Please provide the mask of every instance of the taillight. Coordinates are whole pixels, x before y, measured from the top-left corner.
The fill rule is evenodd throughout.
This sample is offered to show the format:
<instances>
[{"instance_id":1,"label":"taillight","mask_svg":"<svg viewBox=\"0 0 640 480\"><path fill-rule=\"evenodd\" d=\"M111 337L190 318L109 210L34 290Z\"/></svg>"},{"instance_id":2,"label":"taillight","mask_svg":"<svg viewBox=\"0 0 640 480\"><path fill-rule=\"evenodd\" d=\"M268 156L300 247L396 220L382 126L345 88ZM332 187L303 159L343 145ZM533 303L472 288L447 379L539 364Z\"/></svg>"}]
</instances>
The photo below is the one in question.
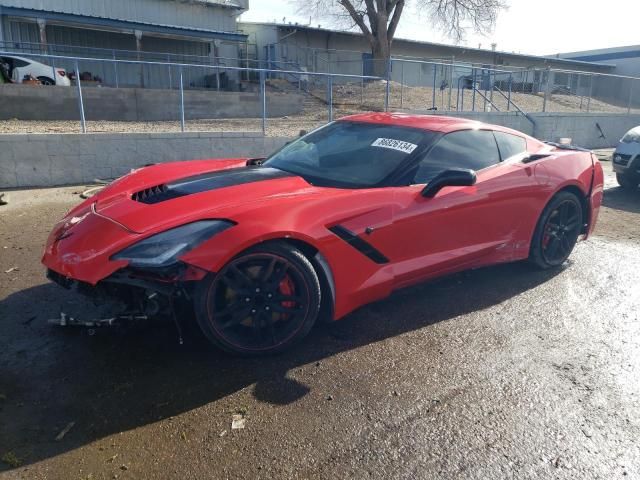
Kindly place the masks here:
<instances>
[{"instance_id":1,"label":"taillight","mask_svg":"<svg viewBox=\"0 0 640 480\"><path fill-rule=\"evenodd\" d=\"M65 77L66 75L66 71L64 70L58 70L57 72L60 76Z\"/></svg>"}]
</instances>

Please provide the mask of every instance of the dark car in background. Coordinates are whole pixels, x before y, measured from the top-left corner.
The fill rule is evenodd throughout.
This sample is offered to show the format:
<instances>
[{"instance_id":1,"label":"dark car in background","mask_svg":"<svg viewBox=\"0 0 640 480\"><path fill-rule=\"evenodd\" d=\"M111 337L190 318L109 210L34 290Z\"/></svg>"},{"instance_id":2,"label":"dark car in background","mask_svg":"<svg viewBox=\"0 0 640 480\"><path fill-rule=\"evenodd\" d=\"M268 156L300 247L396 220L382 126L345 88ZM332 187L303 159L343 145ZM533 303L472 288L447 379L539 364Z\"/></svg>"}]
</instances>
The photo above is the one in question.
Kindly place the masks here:
<instances>
[{"instance_id":1,"label":"dark car in background","mask_svg":"<svg viewBox=\"0 0 640 480\"><path fill-rule=\"evenodd\" d=\"M620 141L613 155L613 167L618 182L621 187L627 189L636 189L640 183L640 125L628 131Z\"/></svg>"}]
</instances>

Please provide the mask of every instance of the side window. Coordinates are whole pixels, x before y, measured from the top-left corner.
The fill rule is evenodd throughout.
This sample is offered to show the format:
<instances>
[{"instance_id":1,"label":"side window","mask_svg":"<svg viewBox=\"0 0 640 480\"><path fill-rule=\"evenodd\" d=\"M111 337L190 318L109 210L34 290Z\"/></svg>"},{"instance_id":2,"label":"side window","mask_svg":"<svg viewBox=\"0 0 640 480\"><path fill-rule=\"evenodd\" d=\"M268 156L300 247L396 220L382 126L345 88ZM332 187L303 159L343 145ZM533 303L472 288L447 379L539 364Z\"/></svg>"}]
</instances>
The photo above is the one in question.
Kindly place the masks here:
<instances>
[{"instance_id":1,"label":"side window","mask_svg":"<svg viewBox=\"0 0 640 480\"><path fill-rule=\"evenodd\" d=\"M524 152L527 150L527 143L525 138L507 133L495 131L494 133L502 159L504 160Z\"/></svg>"},{"instance_id":2,"label":"side window","mask_svg":"<svg viewBox=\"0 0 640 480\"><path fill-rule=\"evenodd\" d=\"M29 65L31 64L27 62L19 59L13 59L13 64L14 68L21 68Z\"/></svg>"},{"instance_id":3,"label":"side window","mask_svg":"<svg viewBox=\"0 0 640 480\"><path fill-rule=\"evenodd\" d=\"M451 133L442 137L423 159L420 163L413 184L427 183L444 170L451 168L467 168L476 171L500 163L500 157L494 136L491 131L477 130L466 130Z\"/></svg>"}]
</instances>

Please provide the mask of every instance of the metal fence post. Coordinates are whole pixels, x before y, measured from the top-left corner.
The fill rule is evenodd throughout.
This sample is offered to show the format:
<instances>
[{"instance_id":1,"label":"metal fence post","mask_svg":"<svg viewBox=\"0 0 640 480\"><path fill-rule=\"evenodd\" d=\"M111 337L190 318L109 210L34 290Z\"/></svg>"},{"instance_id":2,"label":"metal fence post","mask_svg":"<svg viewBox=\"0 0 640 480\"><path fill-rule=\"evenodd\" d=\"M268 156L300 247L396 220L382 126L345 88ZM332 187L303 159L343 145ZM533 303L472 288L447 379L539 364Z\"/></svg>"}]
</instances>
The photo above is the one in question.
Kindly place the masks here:
<instances>
[{"instance_id":1,"label":"metal fence post","mask_svg":"<svg viewBox=\"0 0 640 480\"><path fill-rule=\"evenodd\" d=\"M116 54L114 49L112 52L115 78L115 82L116 88L119 88L118 68L117 66L116 55Z\"/></svg>"},{"instance_id":2,"label":"metal fence post","mask_svg":"<svg viewBox=\"0 0 640 480\"><path fill-rule=\"evenodd\" d=\"M167 54L168 71L169 89L172 89L172 68L170 64L171 60L170 58L170 54Z\"/></svg>"},{"instance_id":3,"label":"metal fence post","mask_svg":"<svg viewBox=\"0 0 640 480\"><path fill-rule=\"evenodd\" d=\"M49 58L50 64L51 62L52 74L52 78L54 86L57 85L56 74L55 65L54 67L53 59Z\"/></svg>"},{"instance_id":4,"label":"metal fence post","mask_svg":"<svg viewBox=\"0 0 640 480\"><path fill-rule=\"evenodd\" d=\"M81 83L79 65L76 59L75 66L76 80L78 95L79 111L80 109L81 127L82 133L86 133L86 121L83 100Z\"/></svg>"},{"instance_id":5,"label":"metal fence post","mask_svg":"<svg viewBox=\"0 0 640 480\"><path fill-rule=\"evenodd\" d=\"M475 112L476 96L476 69L472 67L472 111ZM463 85L463 89L464 91L464 87Z\"/></svg>"},{"instance_id":6,"label":"metal fence post","mask_svg":"<svg viewBox=\"0 0 640 480\"><path fill-rule=\"evenodd\" d=\"M632 97L634 82L633 84L633 79L630 79L629 99L628 105L628 109L627 113L629 114L631 113L632 103Z\"/></svg>"},{"instance_id":7,"label":"metal fence post","mask_svg":"<svg viewBox=\"0 0 640 480\"><path fill-rule=\"evenodd\" d=\"M547 103L550 89L550 69L547 69L546 74L546 80L544 93L543 100L543 105L542 112L546 112Z\"/></svg>"},{"instance_id":8,"label":"metal fence post","mask_svg":"<svg viewBox=\"0 0 640 480\"><path fill-rule=\"evenodd\" d=\"M400 107L402 110L403 106L403 97L404 91L403 93L404 87L404 82L405 78L404 73L404 62L402 62L401 65L401 81L400 100Z\"/></svg>"},{"instance_id":9,"label":"metal fence post","mask_svg":"<svg viewBox=\"0 0 640 480\"><path fill-rule=\"evenodd\" d=\"M263 135L266 135L266 74L264 70L260 70L260 93L261 101L262 123L262 131Z\"/></svg>"},{"instance_id":10,"label":"metal fence post","mask_svg":"<svg viewBox=\"0 0 640 480\"><path fill-rule=\"evenodd\" d=\"M449 85L448 102L447 111L451 111L452 88L453 78L453 63L452 63L449 68L450 72L449 77Z\"/></svg>"},{"instance_id":11,"label":"metal fence post","mask_svg":"<svg viewBox=\"0 0 640 480\"><path fill-rule=\"evenodd\" d=\"M484 85L484 93L483 97L484 101L483 106L483 112L487 112L487 92L488 94L487 87L488 87L487 83L490 83L490 77L491 73L490 71L488 72L489 76L489 80L487 80L487 75L485 74L484 67L482 70L482 80L481 80ZM482 89L482 84L481 87Z\"/></svg>"},{"instance_id":12,"label":"metal fence post","mask_svg":"<svg viewBox=\"0 0 640 480\"><path fill-rule=\"evenodd\" d=\"M509 78L508 92L507 107L507 111L510 111L511 99L512 87L513 75L511 72Z\"/></svg>"},{"instance_id":13,"label":"metal fence post","mask_svg":"<svg viewBox=\"0 0 640 480\"><path fill-rule=\"evenodd\" d=\"M184 96L183 73L182 65L179 68L179 76L180 98L180 116L181 132L185 133L185 115Z\"/></svg>"},{"instance_id":14,"label":"metal fence post","mask_svg":"<svg viewBox=\"0 0 640 480\"><path fill-rule=\"evenodd\" d=\"M391 78L392 60L393 59L389 58L387 66L386 84L385 99L385 112L389 112L390 100L390 82Z\"/></svg>"},{"instance_id":15,"label":"metal fence post","mask_svg":"<svg viewBox=\"0 0 640 480\"><path fill-rule=\"evenodd\" d=\"M436 89L437 69L437 65L433 64L433 68L434 72L433 77L433 81L432 102L432 107L435 111L436 107Z\"/></svg>"},{"instance_id":16,"label":"metal fence post","mask_svg":"<svg viewBox=\"0 0 640 480\"><path fill-rule=\"evenodd\" d=\"M587 112L590 112L591 99L593 90L593 75L590 75L590 79L589 96L587 102Z\"/></svg>"},{"instance_id":17,"label":"metal fence post","mask_svg":"<svg viewBox=\"0 0 640 480\"><path fill-rule=\"evenodd\" d=\"M328 114L329 118L329 122L333 122L333 78L330 74L328 77L327 92Z\"/></svg>"},{"instance_id":18,"label":"metal fence post","mask_svg":"<svg viewBox=\"0 0 640 480\"><path fill-rule=\"evenodd\" d=\"M493 99L495 83L496 73L497 72L493 71L492 72L490 75L490 102L493 103Z\"/></svg>"}]
</instances>

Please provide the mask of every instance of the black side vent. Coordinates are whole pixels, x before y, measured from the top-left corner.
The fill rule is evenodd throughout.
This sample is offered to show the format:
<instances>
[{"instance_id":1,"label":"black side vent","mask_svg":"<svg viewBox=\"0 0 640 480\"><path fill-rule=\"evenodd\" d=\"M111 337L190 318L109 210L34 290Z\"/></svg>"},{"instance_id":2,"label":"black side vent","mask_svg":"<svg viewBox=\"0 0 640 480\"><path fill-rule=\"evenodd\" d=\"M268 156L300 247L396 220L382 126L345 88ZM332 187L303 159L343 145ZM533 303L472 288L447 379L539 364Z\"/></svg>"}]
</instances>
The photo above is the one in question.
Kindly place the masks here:
<instances>
[{"instance_id":1,"label":"black side vent","mask_svg":"<svg viewBox=\"0 0 640 480\"><path fill-rule=\"evenodd\" d=\"M329 230L364 255L377 264L386 264L390 260L386 257L378 250L370 244L346 228L340 225L336 225L329 228Z\"/></svg>"},{"instance_id":2,"label":"black side vent","mask_svg":"<svg viewBox=\"0 0 640 480\"><path fill-rule=\"evenodd\" d=\"M144 190L137 192L132 195L132 200L147 204L153 204L181 196L182 195L169 189L167 185L163 184L148 188Z\"/></svg>"}]
</instances>

